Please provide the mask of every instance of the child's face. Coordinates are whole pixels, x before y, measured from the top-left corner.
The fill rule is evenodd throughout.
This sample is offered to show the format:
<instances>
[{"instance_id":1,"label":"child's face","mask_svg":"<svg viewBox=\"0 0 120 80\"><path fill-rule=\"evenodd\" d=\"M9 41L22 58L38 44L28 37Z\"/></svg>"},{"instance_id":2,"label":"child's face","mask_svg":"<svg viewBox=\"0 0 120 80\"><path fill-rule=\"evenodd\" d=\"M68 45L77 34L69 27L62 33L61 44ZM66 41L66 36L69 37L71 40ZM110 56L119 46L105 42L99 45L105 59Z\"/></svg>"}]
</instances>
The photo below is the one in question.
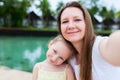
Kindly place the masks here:
<instances>
[{"instance_id":1,"label":"child's face","mask_svg":"<svg viewBox=\"0 0 120 80\"><path fill-rule=\"evenodd\" d=\"M47 59L50 64L56 65L60 65L61 64L65 61L71 56L71 52L69 48L61 41L56 41L58 42L51 44L53 45L50 45L48 50L47 53Z\"/></svg>"}]
</instances>

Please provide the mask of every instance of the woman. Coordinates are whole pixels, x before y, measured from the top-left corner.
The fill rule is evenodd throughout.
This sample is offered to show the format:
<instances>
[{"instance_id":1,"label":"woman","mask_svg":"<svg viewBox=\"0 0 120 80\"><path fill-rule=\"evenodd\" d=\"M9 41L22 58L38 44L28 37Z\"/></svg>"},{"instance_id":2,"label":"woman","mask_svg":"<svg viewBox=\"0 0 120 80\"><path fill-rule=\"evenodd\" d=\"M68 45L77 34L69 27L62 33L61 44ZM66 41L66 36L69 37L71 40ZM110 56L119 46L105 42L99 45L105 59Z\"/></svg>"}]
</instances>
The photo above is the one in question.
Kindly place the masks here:
<instances>
[{"instance_id":1,"label":"woman","mask_svg":"<svg viewBox=\"0 0 120 80\"><path fill-rule=\"evenodd\" d=\"M62 8L58 14L57 21L59 29L60 34L75 47L78 52L78 54L70 59L69 62L72 66L76 75L77 80L120 80L120 42L120 31L115 32L110 35L109 37L97 36L94 33L91 18L87 10L82 5L77 2L73 1L73 2L68 3L63 7Z\"/></svg>"}]
</instances>

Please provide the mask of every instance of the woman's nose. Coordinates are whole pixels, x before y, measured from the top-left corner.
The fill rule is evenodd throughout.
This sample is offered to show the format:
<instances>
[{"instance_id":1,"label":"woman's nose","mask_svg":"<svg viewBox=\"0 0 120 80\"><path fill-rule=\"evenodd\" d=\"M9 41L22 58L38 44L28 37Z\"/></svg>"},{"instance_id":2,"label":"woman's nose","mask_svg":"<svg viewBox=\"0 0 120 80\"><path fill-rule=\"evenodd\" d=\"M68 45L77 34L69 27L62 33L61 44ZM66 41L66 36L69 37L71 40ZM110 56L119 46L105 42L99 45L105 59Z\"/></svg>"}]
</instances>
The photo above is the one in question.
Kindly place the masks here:
<instances>
[{"instance_id":1,"label":"woman's nose","mask_svg":"<svg viewBox=\"0 0 120 80\"><path fill-rule=\"evenodd\" d=\"M70 29L74 29L74 25L75 26L73 22L71 20L68 24L68 28Z\"/></svg>"}]
</instances>

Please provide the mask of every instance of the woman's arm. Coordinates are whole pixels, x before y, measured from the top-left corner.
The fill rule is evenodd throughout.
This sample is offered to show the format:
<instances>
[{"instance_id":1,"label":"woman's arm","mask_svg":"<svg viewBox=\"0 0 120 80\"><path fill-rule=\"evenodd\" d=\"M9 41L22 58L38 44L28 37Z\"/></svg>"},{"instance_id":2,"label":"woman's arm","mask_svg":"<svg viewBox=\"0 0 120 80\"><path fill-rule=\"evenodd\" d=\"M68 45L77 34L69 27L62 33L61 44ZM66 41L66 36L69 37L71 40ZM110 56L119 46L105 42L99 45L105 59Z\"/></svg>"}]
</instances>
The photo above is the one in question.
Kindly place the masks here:
<instances>
[{"instance_id":1,"label":"woman's arm","mask_svg":"<svg viewBox=\"0 0 120 80\"><path fill-rule=\"evenodd\" d=\"M69 64L66 70L67 79L65 80L77 80L75 78L75 74L71 66Z\"/></svg>"},{"instance_id":2,"label":"woman's arm","mask_svg":"<svg viewBox=\"0 0 120 80\"><path fill-rule=\"evenodd\" d=\"M120 30L117 31L111 34L107 40L103 40L100 45L102 46L100 46L101 50L100 50L102 55L107 61L113 65L118 66L120 66Z\"/></svg>"},{"instance_id":3,"label":"woman's arm","mask_svg":"<svg viewBox=\"0 0 120 80\"><path fill-rule=\"evenodd\" d=\"M33 69L33 71L32 80L37 80L39 67L39 66L38 62L37 65L36 63Z\"/></svg>"}]
</instances>

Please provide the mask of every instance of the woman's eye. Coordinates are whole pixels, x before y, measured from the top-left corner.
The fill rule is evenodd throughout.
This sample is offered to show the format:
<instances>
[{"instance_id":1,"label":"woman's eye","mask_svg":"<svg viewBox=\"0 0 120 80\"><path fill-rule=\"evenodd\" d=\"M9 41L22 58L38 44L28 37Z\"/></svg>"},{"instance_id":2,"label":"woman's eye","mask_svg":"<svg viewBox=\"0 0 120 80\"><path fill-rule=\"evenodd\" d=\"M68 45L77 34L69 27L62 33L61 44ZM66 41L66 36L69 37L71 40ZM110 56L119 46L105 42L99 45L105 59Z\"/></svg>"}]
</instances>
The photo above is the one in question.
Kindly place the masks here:
<instances>
[{"instance_id":1,"label":"woman's eye","mask_svg":"<svg viewBox=\"0 0 120 80\"><path fill-rule=\"evenodd\" d=\"M62 24L69 22L67 21L63 21Z\"/></svg>"},{"instance_id":2,"label":"woman's eye","mask_svg":"<svg viewBox=\"0 0 120 80\"><path fill-rule=\"evenodd\" d=\"M75 19L75 21L81 21L81 19Z\"/></svg>"}]
</instances>

